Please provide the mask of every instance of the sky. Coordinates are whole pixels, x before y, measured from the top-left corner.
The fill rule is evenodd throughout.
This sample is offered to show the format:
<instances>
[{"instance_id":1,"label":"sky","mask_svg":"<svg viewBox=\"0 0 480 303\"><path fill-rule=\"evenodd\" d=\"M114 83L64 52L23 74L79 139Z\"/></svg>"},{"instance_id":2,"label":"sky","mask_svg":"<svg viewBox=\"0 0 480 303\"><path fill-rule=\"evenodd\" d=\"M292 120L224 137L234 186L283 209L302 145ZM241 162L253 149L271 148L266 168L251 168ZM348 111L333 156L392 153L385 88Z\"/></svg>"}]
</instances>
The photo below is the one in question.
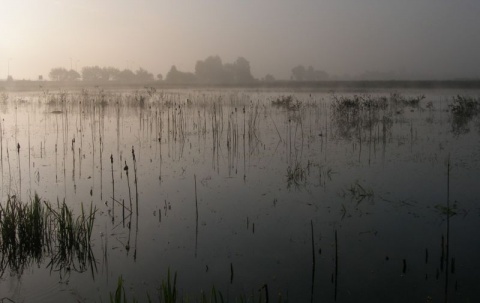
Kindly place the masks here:
<instances>
[{"instance_id":1,"label":"sky","mask_svg":"<svg viewBox=\"0 0 480 303\"><path fill-rule=\"evenodd\" d=\"M55 67L73 68L80 71L83 66L111 66L136 70L141 67L153 73L166 75L172 65L183 71L194 72L196 62L213 55L219 55L225 64L241 56L249 60L253 76L260 79L270 73L278 79L289 79L292 68L300 64L325 71L333 78L345 78L358 77L367 73L386 73L398 78L427 79L480 78L480 0L403 0L200 0L0 0L0 79L5 79L9 73L16 79L37 79L40 74L47 78L50 70Z\"/></svg>"}]
</instances>

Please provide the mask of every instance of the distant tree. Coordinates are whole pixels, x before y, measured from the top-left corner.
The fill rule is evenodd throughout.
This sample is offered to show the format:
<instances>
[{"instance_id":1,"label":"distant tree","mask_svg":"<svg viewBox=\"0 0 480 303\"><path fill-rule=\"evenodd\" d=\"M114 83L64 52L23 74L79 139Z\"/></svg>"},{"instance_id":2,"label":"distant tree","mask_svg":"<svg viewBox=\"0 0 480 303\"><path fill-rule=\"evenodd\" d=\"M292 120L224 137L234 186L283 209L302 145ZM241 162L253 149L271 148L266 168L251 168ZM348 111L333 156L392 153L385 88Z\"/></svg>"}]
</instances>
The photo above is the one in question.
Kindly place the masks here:
<instances>
[{"instance_id":1,"label":"distant tree","mask_svg":"<svg viewBox=\"0 0 480 303\"><path fill-rule=\"evenodd\" d=\"M142 82L149 82L154 80L154 78L153 74L142 68L138 68L140 69L136 71L136 80Z\"/></svg>"},{"instance_id":2,"label":"distant tree","mask_svg":"<svg viewBox=\"0 0 480 303\"><path fill-rule=\"evenodd\" d=\"M75 81L81 78L80 74L78 72L72 69L67 72L67 80L71 81Z\"/></svg>"},{"instance_id":3,"label":"distant tree","mask_svg":"<svg viewBox=\"0 0 480 303\"><path fill-rule=\"evenodd\" d=\"M299 81L304 81L305 79L306 70L304 66L303 65L299 65L295 67L294 67L291 72L292 72L292 80Z\"/></svg>"},{"instance_id":4,"label":"distant tree","mask_svg":"<svg viewBox=\"0 0 480 303\"><path fill-rule=\"evenodd\" d=\"M10 75L8 75L7 80L8 81L13 81L13 77Z\"/></svg>"},{"instance_id":5,"label":"distant tree","mask_svg":"<svg viewBox=\"0 0 480 303\"><path fill-rule=\"evenodd\" d=\"M68 71L64 68L59 67L57 68L53 68L49 73L49 78L54 81L62 81L66 80Z\"/></svg>"},{"instance_id":6,"label":"distant tree","mask_svg":"<svg viewBox=\"0 0 480 303\"><path fill-rule=\"evenodd\" d=\"M120 70L114 67L104 67L102 70L102 76L104 80L118 80L118 75L120 72Z\"/></svg>"},{"instance_id":7,"label":"distant tree","mask_svg":"<svg viewBox=\"0 0 480 303\"><path fill-rule=\"evenodd\" d=\"M158 74L157 77L158 80L161 81L163 80L163 75L162 74Z\"/></svg>"},{"instance_id":8,"label":"distant tree","mask_svg":"<svg viewBox=\"0 0 480 303\"><path fill-rule=\"evenodd\" d=\"M74 81L79 79L80 78L80 74L74 70L68 70L64 68L60 67L58 68L54 68L50 71L49 76L50 79L54 81ZM39 80L43 80L43 76L39 75Z\"/></svg>"},{"instance_id":9,"label":"distant tree","mask_svg":"<svg viewBox=\"0 0 480 303\"><path fill-rule=\"evenodd\" d=\"M196 82L196 77L193 73L185 72L178 71L175 65L173 65L168 73L167 73L165 81L171 83L192 83Z\"/></svg>"},{"instance_id":10,"label":"distant tree","mask_svg":"<svg viewBox=\"0 0 480 303\"><path fill-rule=\"evenodd\" d=\"M218 56L211 56L202 61L197 61L195 68L195 74L199 82L206 83L249 83L255 80L254 79L250 71L250 64L244 57L240 57L233 63L229 63L223 64L221 58Z\"/></svg>"},{"instance_id":11,"label":"distant tree","mask_svg":"<svg viewBox=\"0 0 480 303\"><path fill-rule=\"evenodd\" d=\"M87 66L82 68L82 79L85 81L98 81L104 78L104 73L100 67L96 66Z\"/></svg>"},{"instance_id":12,"label":"distant tree","mask_svg":"<svg viewBox=\"0 0 480 303\"><path fill-rule=\"evenodd\" d=\"M43 75L39 75L38 78L39 81L43 81Z\"/></svg>"},{"instance_id":13,"label":"distant tree","mask_svg":"<svg viewBox=\"0 0 480 303\"><path fill-rule=\"evenodd\" d=\"M225 70L221 58L218 56L210 56L203 61L199 60L196 64L195 69L195 74L197 78L200 82L207 83L221 83L225 81Z\"/></svg>"},{"instance_id":14,"label":"distant tree","mask_svg":"<svg viewBox=\"0 0 480 303\"><path fill-rule=\"evenodd\" d=\"M135 81L136 75L132 71L128 69L123 69L125 70L120 71L117 76L118 81L129 82Z\"/></svg>"},{"instance_id":15,"label":"distant tree","mask_svg":"<svg viewBox=\"0 0 480 303\"><path fill-rule=\"evenodd\" d=\"M244 57L240 57L233 63L234 77L234 82L237 83L250 83L254 81L254 77L251 74L250 67L250 63Z\"/></svg>"},{"instance_id":16,"label":"distant tree","mask_svg":"<svg viewBox=\"0 0 480 303\"><path fill-rule=\"evenodd\" d=\"M264 81L268 82L272 82L276 80L273 75L269 74L267 74L264 79Z\"/></svg>"}]
</instances>

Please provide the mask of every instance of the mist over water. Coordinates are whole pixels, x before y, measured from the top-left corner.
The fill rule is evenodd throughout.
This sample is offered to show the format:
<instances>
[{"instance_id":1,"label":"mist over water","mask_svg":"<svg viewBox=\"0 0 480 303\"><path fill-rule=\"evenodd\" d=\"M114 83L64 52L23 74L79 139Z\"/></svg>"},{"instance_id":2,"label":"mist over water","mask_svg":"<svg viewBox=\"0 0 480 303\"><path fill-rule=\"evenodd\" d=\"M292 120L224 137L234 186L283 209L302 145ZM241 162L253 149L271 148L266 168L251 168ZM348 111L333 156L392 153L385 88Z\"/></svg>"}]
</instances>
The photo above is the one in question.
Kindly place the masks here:
<instances>
[{"instance_id":1,"label":"mist over water","mask_svg":"<svg viewBox=\"0 0 480 303\"><path fill-rule=\"evenodd\" d=\"M125 294L126 301L181 302L388 302L479 302L479 231L480 71L479 0L465 0L460 3L445 0L405 1L356 0L231 2L206 0L185 4L178 1L3 1L0 8L0 298L6 302L121 302L120 294Z\"/></svg>"},{"instance_id":2,"label":"mist over water","mask_svg":"<svg viewBox=\"0 0 480 303\"><path fill-rule=\"evenodd\" d=\"M162 74L164 78L174 64L179 71L194 72L197 61L212 56L219 56L226 62L233 62L239 57L247 58L252 67L252 75L259 80L271 75L280 80L289 80L295 67L301 65L325 72L333 79L350 80L413 80L478 79L480 75L475 63L479 61L480 40L475 29L479 27L480 4L474 0L452 3L446 0L394 3L375 0L348 1L294 2L286 1L242 2L236 3L211 0L188 4L160 1L135 4L109 0L99 3L90 1L78 3L59 1L40 3L36 1L4 1L0 14L0 79L6 79L9 74L15 79L37 80L41 74L48 81L50 69L59 67L81 72L82 68L91 66L110 67L135 71L142 67L155 75Z\"/></svg>"}]
</instances>

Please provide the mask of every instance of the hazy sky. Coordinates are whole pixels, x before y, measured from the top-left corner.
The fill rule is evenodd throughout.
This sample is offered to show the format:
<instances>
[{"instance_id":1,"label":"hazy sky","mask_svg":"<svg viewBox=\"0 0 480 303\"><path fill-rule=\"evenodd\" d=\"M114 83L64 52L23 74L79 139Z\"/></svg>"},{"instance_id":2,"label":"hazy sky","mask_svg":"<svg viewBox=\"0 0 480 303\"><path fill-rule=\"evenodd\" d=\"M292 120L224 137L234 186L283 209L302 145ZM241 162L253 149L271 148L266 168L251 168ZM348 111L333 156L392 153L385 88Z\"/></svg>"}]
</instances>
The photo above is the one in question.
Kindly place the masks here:
<instances>
[{"instance_id":1,"label":"hazy sky","mask_svg":"<svg viewBox=\"0 0 480 303\"><path fill-rule=\"evenodd\" d=\"M155 74L161 73L165 76L172 64L182 71L194 71L196 61L211 55L219 55L224 62L232 62L240 55L250 61L253 75L260 79L270 72L277 78L289 78L292 68L299 64L327 71L331 75L360 74L366 71L393 72L440 79L458 77L480 77L480 0L402 0L217 0L63 0L0 0L0 79L6 78L10 62L10 74L16 79L35 79L40 75L47 77L51 67L78 68L95 65L135 69L142 67Z\"/></svg>"}]
</instances>

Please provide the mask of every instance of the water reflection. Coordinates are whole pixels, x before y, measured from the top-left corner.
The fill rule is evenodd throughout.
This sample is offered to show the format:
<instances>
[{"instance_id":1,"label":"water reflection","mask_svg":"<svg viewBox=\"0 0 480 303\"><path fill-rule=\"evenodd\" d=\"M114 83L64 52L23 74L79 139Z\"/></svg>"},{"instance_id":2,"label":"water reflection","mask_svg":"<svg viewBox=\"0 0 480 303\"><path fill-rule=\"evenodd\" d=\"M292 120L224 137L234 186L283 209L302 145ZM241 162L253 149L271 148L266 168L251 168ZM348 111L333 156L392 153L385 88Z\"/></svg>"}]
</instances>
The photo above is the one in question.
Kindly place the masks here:
<instances>
[{"instance_id":1,"label":"water reflection","mask_svg":"<svg viewBox=\"0 0 480 303\"><path fill-rule=\"evenodd\" d=\"M478 185L478 133L457 131L476 122L476 114L454 127L456 113L450 95L419 92L297 92L242 90L158 90L147 88L135 91L84 90L80 92L45 92L33 95L3 96L0 139L3 209L7 209L9 196L27 198L37 191L45 201L62 201L74 213L81 213L81 201L97 208L89 250L78 251L75 245L60 253L53 251L59 240L39 250L5 250L3 268L22 273L36 265L35 279L23 285L25 295L41 279L57 282L56 270L76 283L76 290L88 299L105 298L121 275L139 297L158 287L168 267L178 274L178 283L184 293L194 295L213 286L231 300L254 293L258 297L296 301L388 301L394 296L406 301L424 301L429 298L477 299L474 284L478 279L476 255L480 250L474 239L478 234ZM89 271L99 285L93 294L83 271ZM447 172L451 204L445 206ZM6 285L1 293L13 293ZM452 169L446 170L448 154ZM53 295L49 301L61 301Z\"/></svg>"}]
</instances>

